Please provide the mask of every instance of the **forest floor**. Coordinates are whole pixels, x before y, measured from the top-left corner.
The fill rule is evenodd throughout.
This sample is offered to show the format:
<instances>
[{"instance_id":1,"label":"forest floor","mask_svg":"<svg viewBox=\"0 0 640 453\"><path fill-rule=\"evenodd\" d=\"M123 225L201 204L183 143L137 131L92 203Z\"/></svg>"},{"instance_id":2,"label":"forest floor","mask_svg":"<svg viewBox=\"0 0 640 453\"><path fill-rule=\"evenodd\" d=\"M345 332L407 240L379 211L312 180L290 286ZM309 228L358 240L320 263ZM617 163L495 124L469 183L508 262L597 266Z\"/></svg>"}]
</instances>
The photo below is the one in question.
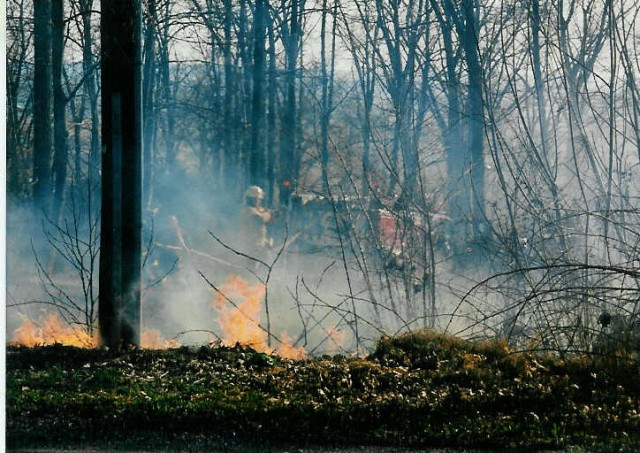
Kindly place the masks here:
<instances>
[{"instance_id":1,"label":"forest floor","mask_svg":"<svg viewBox=\"0 0 640 453\"><path fill-rule=\"evenodd\" d=\"M165 350L134 350L119 354L100 349L83 349L56 345L31 348L7 346L6 440L8 449L26 451L52 451L62 449L121 451L411 451L415 449L459 449L598 451L640 451L640 362L625 356L598 358L583 356L564 357L510 352L503 342L471 342L427 331L380 340L375 351L366 358L326 356L294 361L256 352L245 346L187 347Z\"/></svg>"}]
</instances>

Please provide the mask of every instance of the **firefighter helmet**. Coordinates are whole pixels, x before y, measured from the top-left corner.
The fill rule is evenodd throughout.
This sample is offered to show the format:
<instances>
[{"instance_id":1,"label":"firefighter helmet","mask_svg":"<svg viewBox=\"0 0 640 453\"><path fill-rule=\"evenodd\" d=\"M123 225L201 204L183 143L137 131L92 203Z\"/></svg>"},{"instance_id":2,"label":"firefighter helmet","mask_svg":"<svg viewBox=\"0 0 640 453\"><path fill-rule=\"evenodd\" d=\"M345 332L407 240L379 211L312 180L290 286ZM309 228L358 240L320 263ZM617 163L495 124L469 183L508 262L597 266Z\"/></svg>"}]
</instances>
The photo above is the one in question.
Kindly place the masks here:
<instances>
[{"instance_id":1,"label":"firefighter helmet","mask_svg":"<svg viewBox=\"0 0 640 453\"><path fill-rule=\"evenodd\" d=\"M247 188L244 194L245 198L251 198L260 199L260 200L264 198L264 192L262 188L258 186L254 185L252 185Z\"/></svg>"}]
</instances>

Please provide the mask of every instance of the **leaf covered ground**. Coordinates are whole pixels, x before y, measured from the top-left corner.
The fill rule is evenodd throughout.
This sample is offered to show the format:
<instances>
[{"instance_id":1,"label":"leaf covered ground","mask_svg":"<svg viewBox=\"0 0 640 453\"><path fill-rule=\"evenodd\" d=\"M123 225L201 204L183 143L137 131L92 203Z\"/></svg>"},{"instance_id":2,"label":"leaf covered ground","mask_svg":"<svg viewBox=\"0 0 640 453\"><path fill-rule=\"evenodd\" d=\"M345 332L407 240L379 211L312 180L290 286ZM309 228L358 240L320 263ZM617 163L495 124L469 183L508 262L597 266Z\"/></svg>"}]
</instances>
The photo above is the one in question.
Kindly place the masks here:
<instances>
[{"instance_id":1,"label":"leaf covered ground","mask_svg":"<svg viewBox=\"0 0 640 453\"><path fill-rule=\"evenodd\" d=\"M411 447L524 448L565 448L569 446L610 451L640 448L640 363L624 358L553 357L511 353L502 342L470 342L427 331L380 340L375 351L367 358L332 356L293 361L253 351L246 347L206 347L132 351L118 355L104 350L54 346L29 348L13 346L7 347L7 444L9 448L55 447L92 445L138 447L158 450L175 448L187 439L211 450L233 449L234 443L250 442L256 445L381 445Z\"/></svg>"}]
</instances>

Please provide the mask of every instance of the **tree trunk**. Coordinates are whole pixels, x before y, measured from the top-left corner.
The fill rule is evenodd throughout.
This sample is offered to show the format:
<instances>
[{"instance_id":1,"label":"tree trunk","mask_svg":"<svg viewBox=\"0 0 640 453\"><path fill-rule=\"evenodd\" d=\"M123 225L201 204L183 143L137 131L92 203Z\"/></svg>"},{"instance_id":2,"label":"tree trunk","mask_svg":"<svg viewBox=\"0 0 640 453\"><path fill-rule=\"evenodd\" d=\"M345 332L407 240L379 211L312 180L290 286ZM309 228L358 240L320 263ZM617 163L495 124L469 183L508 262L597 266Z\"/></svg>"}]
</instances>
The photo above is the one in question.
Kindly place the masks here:
<instances>
[{"instance_id":1,"label":"tree trunk","mask_svg":"<svg viewBox=\"0 0 640 453\"><path fill-rule=\"evenodd\" d=\"M331 75L329 76L327 72L327 47L326 43L327 37L327 0L323 0L322 5L321 34L321 61L320 65L321 73L321 122L320 126L321 130L321 147L320 152L323 189L323 194L329 197L330 191L328 174L329 172L329 155L328 144L329 126L332 106L332 102L330 90L330 79L333 75L335 40L335 33L333 34L331 60Z\"/></svg>"},{"instance_id":2,"label":"tree trunk","mask_svg":"<svg viewBox=\"0 0 640 453\"><path fill-rule=\"evenodd\" d=\"M469 84L467 106L467 127L469 154L469 170L471 193L472 220L475 233L482 235L487 231L485 211L485 170L483 150L484 134L484 125L482 87L482 71L478 43L479 26L476 16L475 0L464 0L462 4L462 12L465 23L464 48L467 67Z\"/></svg>"},{"instance_id":3,"label":"tree trunk","mask_svg":"<svg viewBox=\"0 0 640 453\"><path fill-rule=\"evenodd\" d=\"M455 28L460 35L463 31L460 17L451 2L444 2L441 13L437 14L440 23L446 64L446 80L445 87L447 98L447 115L446 128L443 132L443 142L446 156L448 201L448 214L452 219L447 228L447 234L452 240L451 245L454 258L457 264L462 264L466 253L466 243L470 233L468 226L471 221L471 189L469 171L470 160L465 139L461 97L461 85L458 73L458 50L455 44L454 35ZM431 1L434 11L439 11L438 1Z\"/></svg>"},{"instance_id":4,"label":"tree trunk","mask_svg":"<svg viewBox=\"0 0 640 453\"><path fill-rule=\"evenodd\" d=\"M54 117L54 159L53 164L54 186L54 194L52 216L53 221L57 222L63 205L68 163L68 136L66 128L66 109L67 99L64 93L62 81L63 65L64 31L64 12L62 0L52 0L52 28L53 32L52 47L52 72L54 95L53 109Z\"/></svg>"},{"instance_id":5,"label":"tree trunk","mask_svg":"<svg viewBox=\"0 0 640 453\"><path fill-rule=\"evenodd\" d=\"M361 188L362 194L366 196L369 192L372 183L370 178L371 166L371 114L373 105L375 90L375 70L367 68L362 76L363 78L361 82L363 95L364 112L363 113L363 127L362 131L363 147ZM379 182L374 183L379 187Z\"/></svg>"},{"instance_id":6,"label":"tree trunk","mask_svg":"<svg viewBox=\"0 0 640 453\"><path fill-rule=\"evenodd\" d=\"M176 156L175 131L174 100L171 85L171 70L169 50L169 21L167 18L164 25L160 58L162 90L165 106L165 130L163 135L165 144L166 164L168 171L174 170ZM169 17L169 8L170 2L166 2L165 17Z\"/></svg>"},{"instance_id":7,"label":"tree trunk","mask_svg":"<svg viewBox=\"0 0 640 453\"><path fill-rule=\"evenodd\" d=\"M90 144L88 168L87 174L90 186L100 180L100 147L99 122L98 89L95 76L96 70L93 52L93 43L92 20L93 0L81 0L81 7L83 34L84 39L83 46L83 71L85 75L84 90L89 100L90 108ZM80 174L80 168L76 168L77 174Z\"/></svg>"},{"instance_id":8,"label":"tree trunk","mask_svg":"<svg viewBox=\"0 0 640 453\"><path fill-rule=\"evenodd\" d=\"M224 69L224 89L223 122L221 126L222 141L219 153L218 166L218 179L220 187L225 188L229 186L230 182L234 179L231 174L234 150L234 125L238 122L236 121L237 113L234 102L235 100L234 94L237 90L237 82L232 60L232 48L233 36L232 31L234 18L232 0L224 0L224 23L223 27L224 31L224 44L222 48Z\"/></svg>"},{"instance_id":9,"label":"tree trunk","mask_svg":"<svg viewBox=\"0 0 640 453\"><path fill-rule=\"evenodd\" d=\"M240 131L237 135L236 153L234 153L234 167L232 171L237 175L235 184L239 184L239 188L244 188L247 184L249 174L248 170L250 166L250 154L247 153L248 147L247 141L248 139L244 126L250 122L251 116L251 103L249 99L253 77L252 79L252 54L249 49L250 43L248 37L248 29L247 4L246 0L241 0L238 5L239 11L239 18L237 44L239 62L241 67L241 80L238 84L238 95L239 99L238 106Z\"/></svg>"},{"instance_id":10,"label":"tree trunk","mask_svg":"<svg viewBox=\"0 0 640 453\"><path fill-rule=\"evenodd\" d=\"M27 59L29 48L29 39L26 34L27 28L27 15L23 0L7 4L7 17L12 16L12 26L7 26L6 85L6 112L7 116L6 131L7 154L6 159L7 181L7 193L21 197L32 197L32 191L29 172L33 163L27 161L33 157L29 149L31 145L31 133L24 133L29 130L27 125L33 117L27 113L31 108L31 102L23 105L21 101L23 94L31 87L25 76L28 68Z\"/></svg>"},{"instance_id":11,"label":"tree trunk","mask_svg":"<svg viewBox=\"0 0 640 453\"><path fill-rule=\"evenodd\" d=\"M264 187L266 180L266 164L264 142L264 92L263 88L265 75L265 63L266 59L265 52L265 23L266 7L265 0L257 0L255 7L254 22L253 26L254 30L253 71L251 138L249 154L249 173L248 178L250 183Z\"/></svg>"},{"instance_id":12,"label":"tree trunk","mask_svg":"<svg viewBox=\"0 0 640 453\"><path fill-rule=\"evenodd\" d=\"M72 99L69 104L72 123L73 121L73 132L72 136L73 142L73 155L74 163L73 167L72 184L73 189L76 190L79 186L82 176L82 130L81 126L85 113L85 99L81 98L78 107Z\"/></svg>"},{"instance_id":13,"label":"tree trunk","mask_svg":"<svg viewBox=\"0 0 640 453\"><path fill-rule=\"evenodd\" d=\"M267 147L266 151L268 160L267 167L267 185L266 189L268 206L272 206L275 200L277 158L275 142L276 134L277 86L277 60L273 17L269 14L267 24L269 44L268 97L267 128Z\"/></svg>"},{"instance_id":14,"label":"tree trunk","mask_svg":"<svg viewBox=\"0 0 640 453\"><path fill-rule=\"evenodd\" d=\"M288 204L291 194L295 191L297 182L299 166L296 145L296 118L297 112L296 89L297 85L296 81L297 59L298 61L301 26L300 22L301 10L299 0L291 0L290 13L287 27L283 31L283 41L285 50L286 66L284 82L285 88L285 97L281 122L280 174L279 182L280 196L280 205L284 206ZM283 22L287 23L286 17Z\"/></svg>"},{"instance_id":15,"label":"tree trunk","mask_svg":"<svg viewBox=\"0 0 640 453\"><path fill-rule=\"evenodd\" d=\"M51 0L39 0L34 2L34 73L33 96L33 112L34 134L33 145L34 149L33 156L33 199L36 207L48 211L48 203L51 193L52 112L52 56L51 39L52 35L51 14Z\"/></svg>"},{"instance_id":16,"label":"tree trunk","mask_svg":"<svg viewBox=\"0 0 640 453\"><path fill-rule=\"evenodd\" d=\"M384 57L378 52L381 58L388 60L387 66L384 71L387 87L395 115L394 134L392 144L392 153L390 161L391 182L387 192L388 196L393 196L396 183L401 185L401 204L405 206L412 202L416 191L419 169L418 143L419 135L414 134L417 130L414 123L416 64L423 37L426 31L427 15L426 2L410 2L406 5L401 5L395 2L386 2L376 0L377 19L385 45ZM402 160L402 169L399 168L400 156Z\"/></svg>"},{"instance_id":17,"label":"tree trunk","mask_svg":"<svg viewBox=\"0 0 640 453\"><path fill-rule=\"evenodd\" d=\"M154 102L154 92L156 77L156 55L155 40L157 32L157 17L156 0L147 0L147 6L146 25L144 35L144 44L143 55L144 59L143 74L143 106L144 127L143 131L144 141L144 156L143 161L145 165L144 194L144 204L149 207L153 201L153 176L154 172L153 163L155 159L153 141L155 125Z\"/></svg>"},{"instance_id":18,"label":"tree trunk","mask_svg":"<svg viewBox=\"0 0 640 453\"><path fill-rule=\"evenodd\" d=\"M140 28L141 8L139 0L124 0L116 2L103 0L101 4L102 16L101 24L102 92L102 131L103 147L102 170L102 210L100 267L99 321L102 344L110 348L119 349L140 344L141 304L141 264L142 122Z\"/></svg>"},{"instance_id":19,"label":"tree trunk","mask_svg":"<svg viewBox=\"0 0 640 453\"><path fill-rule=\"evenodd\" d=\"M363 105L361 134L363 143L363 151L361 167L361 194L366 197L369 193L371 188L383 190L378 181L371 181L369 175L371 167L371 115L373 107L376 82L376 58L375 48L380 28L377 20L370 18L368 9L359 9L360 18L366 30L363 44L360 44L359 40L351 29L352 18L341 11L342 19L347 30L348 44L357 71L359 87ZM361 53L359 47L363 45Z\"/></svg>"},{"instance_id":20,"label":"tree trunk","mask_svg":"<svg viewBox=\"0 0 640 453\"><path fill-rule=\"evenodd\" d=\"M549 151L549 129L546 109L544 87L542 71L543 65L541 55L541 47L540 40L542 19L541 21L539 0L531 0L531 10L530 14L531 32L531 38L532 66L536 96L539 126L540 130L540 141L541 154L538 158L541 166L540 170L548 186L551 195L553 212L555 217L556 225L561 225L562 219L562 213L560 207L559 190L556 181L558 159L556 155L552 160ZM563 234L558 234L562 249L566 248ZM541 194L537 197L542 198Z\"/></svg>"}]
</instances>

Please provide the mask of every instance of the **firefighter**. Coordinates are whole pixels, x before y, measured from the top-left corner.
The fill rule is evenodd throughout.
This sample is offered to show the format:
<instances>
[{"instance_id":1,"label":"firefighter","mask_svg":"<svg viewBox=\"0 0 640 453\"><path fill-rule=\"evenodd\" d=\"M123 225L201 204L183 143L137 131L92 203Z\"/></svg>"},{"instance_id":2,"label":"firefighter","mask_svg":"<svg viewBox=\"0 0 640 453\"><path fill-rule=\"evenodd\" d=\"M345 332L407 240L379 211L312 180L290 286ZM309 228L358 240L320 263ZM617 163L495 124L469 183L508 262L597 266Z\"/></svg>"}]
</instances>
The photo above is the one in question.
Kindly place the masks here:
<instances>
[{"instance_id":1,"label":"firefighter","mask_svg":"<svg viewBox=\"0 0 640 453\"><path fill-rule=\"evenodd\" d=\"M245 241L248 254L257 258L264 256L265 251L272 247L272 239L267 236L267 224L271 221L273 216L271 211L262 206L264 195L263 189L256 185L252 185L245 190L244 197L244 206L241 213L240 224L240 228L243 240Z\"/></svg>"}]
</instances>

